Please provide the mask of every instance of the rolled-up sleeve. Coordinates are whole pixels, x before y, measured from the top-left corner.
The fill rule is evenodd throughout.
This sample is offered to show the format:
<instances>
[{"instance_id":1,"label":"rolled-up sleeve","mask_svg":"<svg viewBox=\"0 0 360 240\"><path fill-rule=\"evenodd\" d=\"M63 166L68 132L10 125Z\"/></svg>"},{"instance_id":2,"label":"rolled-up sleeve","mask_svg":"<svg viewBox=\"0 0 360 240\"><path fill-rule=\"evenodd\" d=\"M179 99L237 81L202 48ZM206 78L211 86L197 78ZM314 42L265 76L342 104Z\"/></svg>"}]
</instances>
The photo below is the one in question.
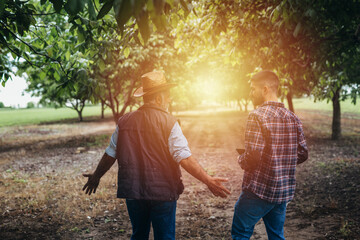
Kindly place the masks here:
<instances>
[{"instance_id":1,"label":"rolled-up sleeve","mask_svg":"<svg viewBox=\"0 0 360 240\"><path fill-rule=\"evenodd\" d=\"M175 122L175 123L171 131L170 135L168 139L169 151L171 155L176 162L180 163L180 161L187 158L191 156L191 152L188 146L188 144L187 140L184 135L178 122Z\"/></svg>"},{"instance_id":2,"label":"rolled-up sleeve","mask_svg":"<svg viewBox=\"0 0 360 240\"><path fill-rule=\"evenodd\" d=\"M116 126L116 128L113 134L112 134L110 142L108 147L106 148L105 153L111 157L116 158L116 149L118 137L118 126Z\"/></svg>"}]
</instances>

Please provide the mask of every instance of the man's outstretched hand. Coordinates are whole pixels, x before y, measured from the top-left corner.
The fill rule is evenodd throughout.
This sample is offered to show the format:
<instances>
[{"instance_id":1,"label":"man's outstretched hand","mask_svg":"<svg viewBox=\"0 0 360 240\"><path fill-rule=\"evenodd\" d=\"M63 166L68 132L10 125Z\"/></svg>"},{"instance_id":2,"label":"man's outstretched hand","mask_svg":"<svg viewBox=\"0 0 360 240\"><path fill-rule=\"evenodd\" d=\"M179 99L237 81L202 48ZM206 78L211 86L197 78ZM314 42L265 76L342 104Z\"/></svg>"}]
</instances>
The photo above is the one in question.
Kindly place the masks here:
<instances>
[{"instance_id":1,"label":"man's outstretched hand","mask_svg":"<svg viewBox=\"0 0 360 240\"><path fill-rule=\"evenodd\" d=\"M210 191L216 196L223 197L221 198L226 198L228 194L232 193L225 187L220 183L223 182L228 182L228 179L224 178L215 177L211 177L207 185Z\"/></svg>"},{"instance_id":2,"label":"man's outstretched hand","mask_svg":"<svg viewBox=\"0 0 360 240\"><path fill-rule=\"evenodd\" d=\"M92 174L83 174L83 176L88 178L88 180L87 182L84 186L82 190L86 192L84 193L87 194L92 195L90 194L95 193L100 181L100 179Z\"/></svg>"},{"instance_id":3,"label":"man's outstretched hand","mask_svg":"<svg viewBox=\"0 0 360 240\"><path fill-rule=\"evenodd\" d=\"M83 176L88 178L88 182L84 185L83 190L87 194L92 195L90 194L95 193L98 186L101 178L111 167L114 163L116 159L104 153L102 158L99 163L94 173L92 174L83 174Z\"/></svg>"}]
</instances>

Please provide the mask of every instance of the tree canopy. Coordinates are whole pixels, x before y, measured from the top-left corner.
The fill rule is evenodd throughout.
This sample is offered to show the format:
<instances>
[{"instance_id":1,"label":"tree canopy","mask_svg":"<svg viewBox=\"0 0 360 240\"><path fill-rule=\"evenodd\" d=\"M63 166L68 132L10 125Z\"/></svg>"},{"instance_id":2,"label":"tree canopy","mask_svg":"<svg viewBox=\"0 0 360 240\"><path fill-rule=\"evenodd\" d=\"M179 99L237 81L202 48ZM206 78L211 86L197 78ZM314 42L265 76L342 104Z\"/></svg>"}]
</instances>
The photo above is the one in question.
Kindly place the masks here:
<instances>
[{"instance_id":1,"label":"tree canopy","mask_svg":"<svg viewBox=\"0 0 360 240\"><path fill-rule=\"evenodd\" d=\"M182 105L192 106L203 99L225 102L234 101L246 108L248 101L248 80L250 75L261 69L269 69L275 71L281 79L281 99L287 99L291 110L295 111L292 104L293 96L313 95L316 100L328 99L334 105L333 130L333 139L341 137L340 119L341 115L339 102L350 97L355 105L360 89L360 0L333 1L311 1L277 0L273 1L257 0L253 1L237 0L198 1L182 0L54 0L28 1L6 0L0 2L0 81L4 87L12 73L25 74L30 84L28 90L34 94L42 97L42 102L72 107L80 114L86 102L100 102L111 109L115 120L125 112L128 107L139 104L129 96L138 85L142 73L156 69L165 71L169 80L180 83L174 95L173 107L180 109ZM195 88L202 90L194 92Z\"/></svg>"}]
</instances>

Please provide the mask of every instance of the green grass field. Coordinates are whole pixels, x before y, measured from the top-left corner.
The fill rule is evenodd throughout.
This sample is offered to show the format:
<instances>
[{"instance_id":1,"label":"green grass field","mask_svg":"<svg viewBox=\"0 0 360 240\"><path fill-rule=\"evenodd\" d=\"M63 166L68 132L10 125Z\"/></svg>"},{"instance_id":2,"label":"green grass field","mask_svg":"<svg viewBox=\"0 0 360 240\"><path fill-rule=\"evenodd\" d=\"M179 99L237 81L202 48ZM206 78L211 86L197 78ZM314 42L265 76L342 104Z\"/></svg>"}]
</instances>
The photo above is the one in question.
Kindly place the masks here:
<instances>
[{"instance_id":1,"label":"green grass field","mask_svg":"<svg viewBox=\"0 0 360 240\"><path fill-rule=\"evenodd\" d=\"M33 109L0 109L0 127L7 126L37 124L46 122L50 122L63 120L68 119L77 119L78 117L77 113L73 110L68 108L61 108L57 109L49 108L35 108ZM327 103L326 101L318 102L314 103L312 99L306 98L302 98L298 99L293 99L295 110L315 110L325 112L331 114L332 108L332 102ZM353 105L350 100L345 100L347 101L341 102L341 109L342 113L360 114L360 109L359 105ZM85 106L83 113L83 117L96 116L100 118L101 110L101 106ZM110 109L106 109L105 112L106 116L111 116L111 112Z\"/></svg>"},{"instance_id":2,"label":"green grass field","mask_svg":"<svg viewBox=\"0 0 360 240\"><path fill-rule=\"evenodd\" d=\"M318 102L314 103L313 99L307 98L300 98L298 99L293 99L293 102L295 110L310 110L327 111L332 112L332 103L330 100L328 103L325 101ZM356 105L352 104L350 99L348 99L342 102L341 103L341 112L343 113L360 114L360 99L356 99L358 100ZM286 106L288 106L286 100Z\"/></svg>"},{"instance_id":3,"label":"green grass field","mask_svg":"<svg viewBox=\"0 0 360 240\"><path fill-rule=\"evenodd\" d=\"M0 109L0 127L7 126L19 125L36 124L47 122L57 121L67 119L78 119L77 111L67 108L61 108L57 109L51 108L34 108L32 109ZM83 111L83 117L96 116L100 118L101 112L101 106L86 106ZM105 113L106 117L111 115L111 110L106 108Z\"/></svg>"}]
</instances>

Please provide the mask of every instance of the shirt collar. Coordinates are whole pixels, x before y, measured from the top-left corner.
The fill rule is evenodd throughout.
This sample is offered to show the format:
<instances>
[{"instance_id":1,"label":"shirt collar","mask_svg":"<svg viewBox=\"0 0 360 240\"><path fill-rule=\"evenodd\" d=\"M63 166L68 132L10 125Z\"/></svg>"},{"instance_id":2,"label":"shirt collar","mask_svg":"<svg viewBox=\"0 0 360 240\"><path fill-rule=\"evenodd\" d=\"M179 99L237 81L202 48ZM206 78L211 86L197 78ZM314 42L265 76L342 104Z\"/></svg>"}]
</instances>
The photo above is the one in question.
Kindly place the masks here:
<instances>
[{"instance_id":1,"label":"shirt collar","mask_svg":"<svg viewBox=\"0 0 360 240\"><path fill-rule=\"evenodd\" d=\"M284 103L280 102L271 101L267 101L260 105L260 107L261 107L269 105L271 106L280 107L284 108L285 107Z\"/></svg>"}]
</instances>

